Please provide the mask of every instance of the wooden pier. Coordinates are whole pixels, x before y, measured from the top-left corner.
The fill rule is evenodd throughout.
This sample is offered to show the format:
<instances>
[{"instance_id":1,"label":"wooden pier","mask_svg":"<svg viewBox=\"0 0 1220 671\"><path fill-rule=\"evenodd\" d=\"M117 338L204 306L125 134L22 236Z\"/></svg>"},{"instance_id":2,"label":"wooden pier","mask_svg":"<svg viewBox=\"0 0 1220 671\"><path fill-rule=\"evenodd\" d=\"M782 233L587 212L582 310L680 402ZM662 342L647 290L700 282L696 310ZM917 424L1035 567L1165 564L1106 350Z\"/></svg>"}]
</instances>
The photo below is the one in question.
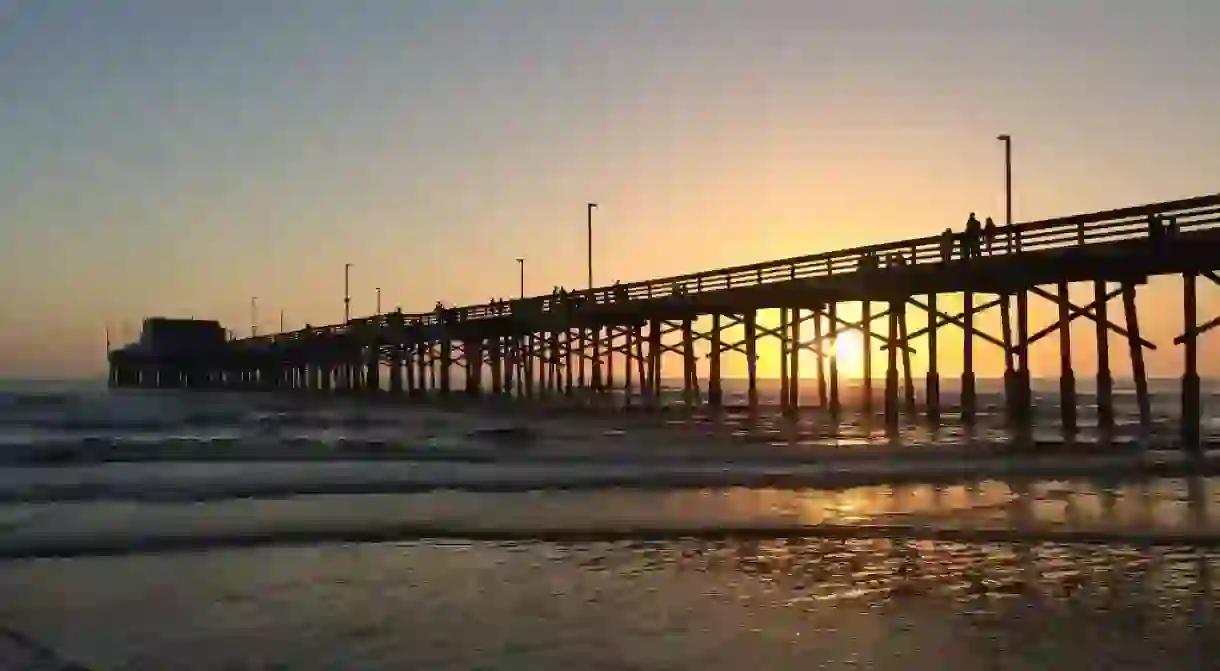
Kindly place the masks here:
<instances>
[{"instance_id":1,"label":"wooden pier","mask_svg":"<svg viewBox=\"0 0 1220 671\"><path fill-rule=\"evenodd\" d=\"M856 331L887 353L881 402L887 423L921 412L933 423L942 417L938 332L945 326L963 331L960 415L969 424L978 414L974 364L977 344L998 348L1004 354L1005 407L1014 426L1029 425L1032 409L1029 347L1057 334L1061 365L1061 422L1067 434L1078 426L1076 378L1072 365L1070 323L1081 317L1096 324L1098 421L1103 433L1115 423L1109 337L1125 340L1132 367L1140 425L1149 429L1151 413L1143 350L1157 347L1141 336L1135 295L1151 276L1181 275L1184 331L1172 341L1183 349L1180 437L1184 448L1200 448L1200 391L1197 338L1220 323L1220 316L1200 324L1195 300L1199 277L1220 285L1220 194L1017 224L976 240L935 236L574 292L411 314L397 312L202 347L128 347L110 352L110 381L113 386L298 390L319 393L376 393L413 398L462 393L524 400L560 396L652 407L660 406L663 355L681 358L684 404L722 407L722 357L733 352L746 357L749 407L757 409L759 341L772 337L780 343L781 404L788 413L802 405L802 383L815 383L816 404L835 416L845 408L834 344L840 333ZM1057 304L1057 318L1041 329L1030 324L1030 298ZM861 404L869 410L875 402L871 356L864 356ZM978 315L999 309L1003 328L998 336L976 326ZM917 396L911 354L926 347L923 393ZM1093 300L1082 306L1069 300L1070 285L1091 285ZM912 307L928 314L928 327L908 329L906 315ZM947 312L937 300L947 294L961 294L964 310ZM704 343L709 349L705 391L695 364ZM760 323L759 310L779 310L779 326ZM858 304L860 319L843 318L843 304ZM802 353L810 353L815 371L801 371ZM1111 307L1124 312L1123 327L1108 318ZM745 337L730 340L725 331L740 326Z\"/></svg>"}]
</instances>

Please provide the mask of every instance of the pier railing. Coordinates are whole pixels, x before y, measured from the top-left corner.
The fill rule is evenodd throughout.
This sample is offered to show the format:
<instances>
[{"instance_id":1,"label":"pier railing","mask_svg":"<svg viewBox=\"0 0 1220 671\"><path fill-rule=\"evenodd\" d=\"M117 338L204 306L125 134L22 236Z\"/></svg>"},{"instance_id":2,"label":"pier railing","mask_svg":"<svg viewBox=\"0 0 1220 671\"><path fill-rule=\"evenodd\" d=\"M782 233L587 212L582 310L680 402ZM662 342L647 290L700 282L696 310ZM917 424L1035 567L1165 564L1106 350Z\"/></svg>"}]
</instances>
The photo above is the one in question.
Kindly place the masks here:
<instances>
[{"instance_id":1,"label":"pier railing","mask_svg":"<svg viewBox=\"0 0 1220 671\"><path fill-rule=\"evenodd\" d=\"M904 265L945 264L944 234L931 236L661 278L570 292L566 298L575 304L596 305L655 299L676 294L696 294L860 272L872 258L880 268L896 261ZM985 236L978 242L986 256L999 256L1141 239L1149 236L1149 218L1155 215L1183 232L1220 228L1220 193L1199 197L1035 221L998 228L990 239ZM306 335L334 334L398 324L434 325L446 319L473 320L512 316L514 308L534 314L562 309L562 302L549 295L503 302L452 308L435 312L411 314L391 313L352 320L348 323L306 329L251 339L257 341L295 340ZM964 240L956 230L950 258L961 259Z\"/></svg>"}]
</instances>

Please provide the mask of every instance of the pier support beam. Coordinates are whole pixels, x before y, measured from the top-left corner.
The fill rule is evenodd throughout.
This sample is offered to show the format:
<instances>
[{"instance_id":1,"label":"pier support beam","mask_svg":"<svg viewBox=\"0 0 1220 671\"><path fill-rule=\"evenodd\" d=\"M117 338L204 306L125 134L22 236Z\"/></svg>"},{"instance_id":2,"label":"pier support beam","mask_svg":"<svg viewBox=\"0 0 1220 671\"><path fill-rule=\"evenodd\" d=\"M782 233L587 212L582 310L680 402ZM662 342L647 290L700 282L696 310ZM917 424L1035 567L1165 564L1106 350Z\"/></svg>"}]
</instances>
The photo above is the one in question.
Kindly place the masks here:
<instances>
[{"instance_id":1,"label":"pier support beam","mask_svg":"<svg viewBox=\"0 0 1220 671\"><path fill-rule=\"evenodd\" d=\"M788 308L782 306L779 310L779 325L778 332L779 348L780 386L779 404L781 411L786 414L791 408L791 401L789 373L789 345L787 337L789 330L788 316L789 312Z\"/></svg>"},{"instance_id":2,"label":"pier support beam","mask_svg":"<svg viewBox=\"0 0 1220 671\"><path fill-rule=\"evenodd\" d=\"M604 357L604 375L599 378L602 390L609 394L613 394L615 387L615 368L614 363L617 350L616 340L618 328L614 326L608 326L605 328L606 334L604 343L606 347Z\"/></svg>"},{"instance_id":3,"label":"pier support beam","mask_svg":"<svg viewBox=\"0 0 1220 671\"><path fill-rule=\"evenodd\" d=\"M1069 286L1067 281L1061 280L1058 284L1058 327L1060 339L1060 413L1063 432L1069 436L1075 435L1077 428L1077 409L1076 386L1072 358L1070 322L1070 307Z\"/></svg>"},{"instance_id":4,"label":"pier support beam","mask_svg":"<svg viewBox=\"0 0 1220 671\"><path fill-rule=\"evenodd\" d=\"M649 332L649 381L654 407L659 408L663 405L662 398L662 360L662 325L660 320L654 319L650 321Z\"/></svg>"},{"instance_id":5,"label":"pier support beam","mask_svg":"<svg viewBox=\"0 0 1220 671\"><path fill-rule=\"evenodd\" d=\"M756 323L757 313L753 309L745 313L745 339L748 380L748 405L751 412L756 412L758 407L757 372L757 327Z\"/></svg>"},{"instance_id":6,"label":"pier support beam","mask_svg":"<svg viewBox=\"0 0 1220 671\"><path fill-rule=\"evenodd\" d=\"M519 357L519 339L514 336L501 338L502 348L502 358L501 362L503 379L503 394L510 396L519 396L519 379L516 375Z\"/></svg>"},{"instance_id":7,"label":"pier support beam","mask_svg":"<svg viewBox=\"0 0 1220 671\"><path fill-rule=\"evenodd\" d=\"M365 391L372 393L377 393L381 391L380 382L380 370L381 366L380 355L380 346L374 341L366 348L367 364L365 379Z\"/></svg>"},{"instance_id":8,"label":"pier support beam","mask_svg":"<svg viewBox=\"0 0 1220 671\"><path fill-rule=\"evenodd\" d=\"M468 386L466 390L467 394L473 397L478 397L482 395L483 379L484 368L486 363L485 359L484 340L477 339L463 342L463 351L467 372Z\"/></svg>"},{"instance_id":9,"label":"pier support beam","mask_svg":"<svg viewBox=\"0 0 1220 671\"><path fill-rule=\"evenodd\" d=\"M932 293L927 296L927 313L929 322L928 335L928 365L925 394L926 416L933 425L940 423L940 379L938 361L938 334L937 294Z\"/></svg>"},{"instance_id":10,"label":"pier support beam","mask_svg":"<svg viewBox=\"0 0 1220 671\"><path fill-rule=\"evenodd\" d=\"M1105 280L1095 280L1094 285L1096 318L1097 358L1096 404L1099 429L1107 440L1112 434L1114 426L1113 397L1113 384L1109 356L1108 333L1108 319L1106 285Z\"/></svg>"},{"instance_id":11,"label":"pier support beam","mask_svg":"<svg viewBox=\"0 0 1220 671\"><path fill-rule=\"evenodd\" d=\"M403 358L402 365L404 376L404 390L408 397L414 397L418 395L418 380L416 377L417 365L416 367L415 353L417 348L408 345L403 347Z\"/></svg>"},{"instance_id":12,"label":"pier support beam","mask_svg":"<svg viewBox=\"0 0 1220 671\"><path fill-rule=\"evenodd\" d=\"M503 347L504 339L499 336L494 336L487 341L489 347L492 394L497 397L501 396L504 392L504 356Z\"/></svg>"},{"instance_id":13,"label":"pier support beam","mask_svg":"<svg viewBox=\"0 0 1220 671\"><path fill-rule=\"evenodd\" d=\"M911 350L909 346L909 333L907 323L907 313L905 302L898 304L897 314L898 324L898 343L901 347L902 353L903 382L904 390L904 410L909 415L914 415L916 411L916 402L911 363Z\"/></svg>"},{"instance_id":14,"label":"pier support beam","mask_svg":"<svg viewBox=\"0 0 1220 671\"><path fill-rule=\"evenodd\" d=\"M963 371L961 379L960 406L962 421L968 425L974 422L976 413L974 360L973 351L974 329L973 325L974 307L974 295L972 291L968 290L963 293L963 301L964 309L962 317L964 334L963 339Z\"/></svg>"},{"instance_id":15,"label":"pier support beam","mask_svg":"<svg viewBox=\"0 0 1220 671\"><path fill-rule=\"evenodd\" d=\"M1017 365L1016 369L1014 417L1021 431L1029 431L1032 418L1032 393L1029 354L1029 335L1028 292L1023 289L1016 293L1017 329L1015 341Z\"/></svg>"},{"instance_id":16,"label":"pier support beam","mask_svg":"<svg viewBox=\"0 0 1220 671\"><path fill-rule=\"evenodd\" d=\"M692 319L688 318L683 320L682 331L683 364L684 382L684 403L688 410L698 405L700 396L697 376Z\"/></svg>"},{"instance_id":17,"label":"pier support beam","mask_svg":"<svg viewBox=\"0 0 1220 671\"><path fill-rule=\"evenodd\" d=\"M651 385L648 379L646 360L644 352L644 347L643 324L633 326L634 332L636 367L638 375L638 382L641 404L647 407L652 405L652 400Z\"/></svg>"},{"instance_id":18,"label":"pier support beam","mask_svg":"<svg viewBox=\"0 0 1220 671\"><path fill-rule=\"evenodd\" d=\"M1016 421L1015 401L1018 395L1016 387L1016 368L1014 361L1016 353L1012 335L1011 316L1011 308L1012 302L1009 294L1005 292L999 295L1000 302L999 309L1001 320L1001 328L1004 356L1003 389L1006 418L1011 427Z\"/></svg>"},{"instance_id":19,"label":"pier support beam","mask_svg":"<svg viewBox=\"0 0 1220 671\"><path fill-rule=\"evenodd\" d=\"M564 396L569 398L573 396L575 384L574 373L574 339L571 327L565 325L563 332L562 343L562 355L564 376L563 389Z\"/></svg>"},{"instance_id":20,"label":"pier support beam","mask_svg":"<svg viewBox=\"0 0 1220 671\"><path fill-rule=\"evenodd\" d=\"M642 371L642 367L638 363L638 359L635 353L638 347L639 332L637 327L633 325L625 329L624 366L624 384L623 388L624 398L624 405L628 407L632 406L634 393L633 375L637 370Z\"/></svg>"},{"instance_id":21,"label":"pier support beam","mask_svg":"<svg viewBox=\"0 0 1220 671\"><path fill-rule=\"evenodd\" d=\"M816 364L817 386L819 406L824 409L828 406L828 392L826 376L826 358L823 354L827 345L823 337L822 317L827 306L819 305L816 310L814 317L814 341L820 344L824 351L817 353ZM830 342L829 348L833 354L834 343Z\"/></svg>"},{"instance_id":22,"label":"pier support beam","mask_svg":"<svg viewBox=\"0 0 1220 671\"><path fill-rule=\"evenodd\" d=\"M873 348L872 343L872 330L871 325L873 318L871 311L871 301L867 300L861 302L861 311L862 317L861 321L863 333L861 338L863 351L863 401L862 405L865 416L871 420L873 404L872 357Z\"/></svg>"},{"instance_id":23,"label":"pier support beam","mask_svg":"<svg viewBox=\"0 0 1220 671\"><path fill-rule=\"evenodd\" d=\"M898 374L897 365L899 329L898 322L901 303L891 300L888 317L888 333L889 345L887 349L887 361L884 396L884 415L887 426L894 427L898 422Z\"/></svg>"},{"instance_id":24,"label":"pier support beam","mask_svg":"<svg viewBox=\"0 0 1220 671\"><path fill-rule=\"evenodd\" d=\"M790 372L789 405L794 413L800 411L801 393L800 355L803 347L802 338L802 317L800 308L792 308L792 314L790 344L790 361L789 366ZM818 317L815 312L811 317L817 322ZM820 339L816 341L820 349L821 345Z\"/></svg>"},{"instance_id":25,"label":"pier support beam","mask_svg":"<svg viewBox=\"0 0 1220 671\"><path fill-rule=\"evenodd\" d=\"M721 336L721 314L713 313L711 317L712 321L711 332L711 347L709 369L709 402L712 407L718 409L723 407L723 397L721 373L721 356L723 350Z\"/></svg>"},{"instance_id":26,"label":"pier support beam","mask_svg":"<svg viewBox=\"0 0 1220 671\"><path fill-rule=\"evenodd\" d=\"M1122 296L1126 326L1129 335L1127 339L1131 362L1132 377L1135 387L1139 420L1142 432L1146 437L1151 427L1151 413L1149 393L1143 349L1140 343L1140 333L1136 299L1136 286L1131 283L1122 283Z\"/></svg>"},{"instance_id":27,"label":"pier support beam","mask_svg":"<svg viewBox=\"0 0 1220 671\"><path fill-rule=\"evenodd\" d=\"M441 395L446 397L450 395L451 389L451 368L453 361L452 342L447 334L442 336L441 344L441 354L439 364L438 380Z\"/></svg>"},{"instance_id":28,"label":"pier support beam","mask_svg":"<svg viewBox=\"0 0 1220 671\"><path fill-rule=\"evenodd\" d=\"M536 355L537 348L535 334L531 333L524 338L524 353L521 363L521 373L524 383L524 391L526 398L532 399L535 395L535 379L534 372L538 366L537 353Z\"/></svg>"},{"instance_id":29,"label":"pier support beam","mask_svg":"<svg viewBox=\"0 0 1220 671\"><path fill-rule=\"evenodd\" d=\"M830 349L830 359L828 363L829 383L829 407L832 417L837 419L841 412L840 392L836 345L832 339ZM837 303L832 301L828 306L827 314L831 330L835 331L838 323L837 314Z\"/></svg>"},{"instance_id":30,"label":"pier support beam","mask_svg":"<svg viewBox=\"0 0 1220 671\"><path fill-rule=\"evenodd\" d=\"M1197 298L1197 273L1190 272L1183 274L1183 310L1184 332L1180 339L1184 347L1184 370L1182 378L1181 413L1181 441L1185 449L1196 454L1201 453L1200 428L1201 418L1200 405L1200 380L1198 372L1198 362L1197 339L1198 335Z\"/></svg>"},{"instance_id":31,"label":"pier support beam","mask_svg":"<svg viewBox=\"0 0 1220 671\"><path fill-rule=\"evenodd\" d=\"M403 349L402 345L397 342L390 347L390 375L389 382L391 395L401 396L404 390L403 379L403 367L404 369Z\"/></svg>"},{"instance_id":32,"label":"pier support beam","mask_svg":"<svg viewBox=\"0 0 1220 671\"><path fill-rule=\"evenodd\" d=\"M592 384L594 391L600 394L604 391L603 372L603 355L601 350L602 328L600 325L594 325L591 330L592 338ZM605 356L608 362L612 354L612 350L608 350Z\"/></svg>"}]
</instances>

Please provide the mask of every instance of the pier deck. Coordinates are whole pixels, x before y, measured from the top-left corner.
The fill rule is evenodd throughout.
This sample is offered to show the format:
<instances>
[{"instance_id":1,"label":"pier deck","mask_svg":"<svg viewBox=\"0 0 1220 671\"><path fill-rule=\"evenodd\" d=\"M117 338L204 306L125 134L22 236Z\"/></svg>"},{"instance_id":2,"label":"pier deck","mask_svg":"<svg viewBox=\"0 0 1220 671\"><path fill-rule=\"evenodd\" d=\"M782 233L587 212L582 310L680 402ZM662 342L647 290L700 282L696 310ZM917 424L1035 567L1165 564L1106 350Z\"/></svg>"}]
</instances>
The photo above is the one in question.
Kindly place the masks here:
<instances>
[{"instance_id":1,"label":"pier deck","mask_svg":"<svg viewBox=\"0 0 1220 671\"><path fill-rule=\"evenodd\" d=\"M1220 193L1194 198L1068 216L1002 227L970 255L960 234L949 245L941 235L572 292L410 314L396 312L229 342L220 348L161 351L131 347L111 352L111 383L116 386L229 387L326 392L372 392L411 396L453 393L454 372L465 378L461 392L528 398L549 395L614 395L628 403L659 404L662 354L682 356L685 403L721 405L721 355L733 351L747 358L750 406L757 406L758 341L765 336L779 339L782 406L794 410L801 396L801 352L813 352L818 404L833 414L843 409L833 340L844 331L858 331L886 351L883 404L888 422L917 411L917 402L932 422L941 415L937 332L946 325L964 331L961 416L968 423L975 417L974 345L979 341L1004 351L1007 412L1016 425L1029 422L1031 407L1028 347L1043 338L1058 334L1061 364L1062 425L1071 433L1077 424L1069 323L1082 317L1095 323L1098 342L1097 403L1101 427L1113 424L1110 336L1125 340L1135 383L1142 426L1151 424L1143 351L1157 346L1141 337L1135 299L1138 289L1152 276L1182 276L1181 312L1186 328L1172 343L1183 350L1181 440L1187 448L1200 445L1197 337L1220 323L1220 318L1198 323L1196 296L1199 276L1220 285ZM1030 295L1057 303L1059 317L1047 327L1032 331L1027 310ZM915 394L910 355L918 345L928 352L922 399ZM1002 334L989 334L976 327L976 316L992 308L1001 311ZM1094 300L1085 306L1071 303L1069 285L1092 284ZM965 309L952 315L937 307L937 297L961 293ZM905 314L914 307L928 314L930 326L908 331ZM873 405L871 357L865 357L863 405ZM779 327L759 324L759 310L779 310ZM708 359L707 392L701 390L696 359ZM1118 302L1125 316L1121 327L1108 318L1108 304ZM859 303L860 319L843 319L839 306ZM725 330L741 325L745 334L741 341L725 342Z\"/></svg>"}]
</instances>

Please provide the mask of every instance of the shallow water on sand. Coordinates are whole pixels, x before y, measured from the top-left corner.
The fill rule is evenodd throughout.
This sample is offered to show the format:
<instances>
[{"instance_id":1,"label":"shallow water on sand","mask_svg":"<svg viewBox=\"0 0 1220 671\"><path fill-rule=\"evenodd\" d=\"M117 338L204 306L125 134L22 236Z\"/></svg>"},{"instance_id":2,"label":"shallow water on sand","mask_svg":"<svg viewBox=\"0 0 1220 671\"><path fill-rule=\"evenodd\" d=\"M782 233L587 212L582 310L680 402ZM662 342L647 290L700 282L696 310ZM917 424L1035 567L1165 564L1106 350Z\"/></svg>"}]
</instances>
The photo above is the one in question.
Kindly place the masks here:
<instances>
[{"instance_id":1,"label":"shallow water on sand","mask_svg":"<svg viewBox=\"0 0 1220 671\"><path fill-rule=\"evenodd\" d=\"M1145 551L1046 544L893 543L879 540L766 542L500 543L413 543L226 551L116 559L60 560L27 563L0 571L0 619L22 622L68 656L110 669L559 669L909 668L914 663L945 669L1076 669L1085 664L1104 669L1212 668L1218 636L1212 579L1220 565L1220 556L1178 548Z\"/></svg>"},{"instance_id":2,"label":"shallow water on sand","mask_svg":"<svg viewBox=\"0 0 1220 671\"><path fill-rule=\"evenodd\" d=\"M968 432L949 415L940 431L910 420L895 434L856 414L834 424L809 412L799 422L733 413L721 418L446 409L238 394L111 393L94 387L0 388L0 510L0 631L16 630L96 669L214 669L862 668L1059 669L1091 664L1107 669L1210 668L1218 635L1212 581L1220 556L1198 548L1220 547L1220 478L1220 453L1189 462L1177 452L1095 444L1086 397L1082 441L1066 446L1058 434L1052 393L1039 398L1040 422L1020 445L1001 424L996 395L985 395L980 426ZM1169 447L1176 398L1171 388L1155 398L1153 447ZM1117 439L1132 440L1137 434L1126 398Z\"/></svg>"}]
</instances>

